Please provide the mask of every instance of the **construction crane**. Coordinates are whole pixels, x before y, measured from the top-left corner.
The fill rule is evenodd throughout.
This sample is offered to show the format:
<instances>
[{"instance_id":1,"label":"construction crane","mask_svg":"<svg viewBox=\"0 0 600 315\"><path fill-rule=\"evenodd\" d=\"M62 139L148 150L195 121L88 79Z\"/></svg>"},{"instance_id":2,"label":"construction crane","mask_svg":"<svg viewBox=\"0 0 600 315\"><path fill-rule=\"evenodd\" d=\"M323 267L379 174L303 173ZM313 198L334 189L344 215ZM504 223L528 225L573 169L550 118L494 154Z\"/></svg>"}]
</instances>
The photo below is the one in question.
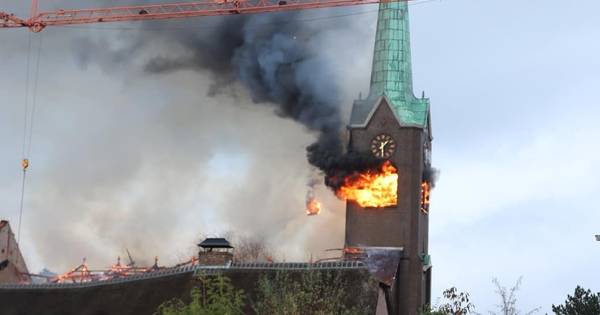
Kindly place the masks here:
<instances>
[{"instance_id":1,"label":"construction crane","mask_svg":"<svg viewBox=\"0 0 600 315\"><path fill-rule=\"evenodd\" d=\"M334 7L377 3L385 1L412 1L410 0L210 0L176 3L137 5L87 9L75 9L40 12L38 8L38 0L32 0L30 15L29 19L18 18L13 14L0 11L0 28L21 28L26 27L35 32L41 32L45 27L108 22L113 22L172 19L207 16L244 14L273 12Z\"/></svg>"}]
</instances>

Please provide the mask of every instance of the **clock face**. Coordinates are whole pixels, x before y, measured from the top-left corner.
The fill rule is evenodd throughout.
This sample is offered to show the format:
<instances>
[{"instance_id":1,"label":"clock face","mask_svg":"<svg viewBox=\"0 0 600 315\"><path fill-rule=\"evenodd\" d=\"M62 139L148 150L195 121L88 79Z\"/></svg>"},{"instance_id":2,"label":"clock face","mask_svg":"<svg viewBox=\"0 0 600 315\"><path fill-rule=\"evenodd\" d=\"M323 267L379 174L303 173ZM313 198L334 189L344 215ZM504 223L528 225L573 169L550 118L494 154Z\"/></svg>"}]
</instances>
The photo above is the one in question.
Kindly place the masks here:
<instances>
[{"instance_id":1,"label":"clock face","mask_svg":"<svg viewBox=\"0 0 600 315\"><path fill-rule=\"evenodd\" d=\"M386 134L380 134L373 139L371 143L371 151L375 157L387 159L392 156L396 148L396 144L392 137Z\"/></svg>"}]
</instances>

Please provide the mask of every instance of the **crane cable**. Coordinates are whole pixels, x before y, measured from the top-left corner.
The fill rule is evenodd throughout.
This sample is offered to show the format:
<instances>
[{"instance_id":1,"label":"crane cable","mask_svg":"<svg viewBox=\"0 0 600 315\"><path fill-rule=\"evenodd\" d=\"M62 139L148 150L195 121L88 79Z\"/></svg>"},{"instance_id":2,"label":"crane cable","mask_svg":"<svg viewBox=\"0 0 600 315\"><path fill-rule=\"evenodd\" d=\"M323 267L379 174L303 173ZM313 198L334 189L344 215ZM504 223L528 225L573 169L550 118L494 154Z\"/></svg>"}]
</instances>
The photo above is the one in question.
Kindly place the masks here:
<instances>
[{"instance_id":1,"label":"crane cable","mask_svg":"<svg viewBox=\"0 0 600 315\"><path fill-rule=\"evenodd\" d=\"M24 206L25 191L26 185L26 177L30 162L29 155L30 157L33 137L34 120L37 102L37 92L39 77L39 73L42 45L42 36L40 33L37 49L37 54L35 62L35 69L34 74L33 89L31 89L31 82L30 78L31 72L32 42L32 34L29 32L28 41L28 52L27 56L25 94L24 119L21 168L22 166L22 176L18 225L17 236L17 243L20 239L21 229ZM31 111L29 108L29 102L31 98Z\"/></svg>"}]
</instances>

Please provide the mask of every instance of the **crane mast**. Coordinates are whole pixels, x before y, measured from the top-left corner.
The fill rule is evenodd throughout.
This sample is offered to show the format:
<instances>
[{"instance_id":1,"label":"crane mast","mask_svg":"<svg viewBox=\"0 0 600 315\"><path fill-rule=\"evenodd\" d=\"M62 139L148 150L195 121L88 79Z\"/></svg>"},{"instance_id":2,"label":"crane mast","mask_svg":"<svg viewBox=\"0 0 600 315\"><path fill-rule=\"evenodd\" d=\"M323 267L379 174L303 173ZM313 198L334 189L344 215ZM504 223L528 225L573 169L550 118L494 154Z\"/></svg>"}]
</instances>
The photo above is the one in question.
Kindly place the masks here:
<instances>
[{"instance_id":1,"label":"crane mast","mask_svg":"<svg viewBox=\"0 0 600 315\"><path fill-rule=\"evenodd\" d=\"M297 10L346 6L396 1L411 1L409 0L210 0L176 3L137 5L87 9L74 9L50 11L38 11L38 0L33 0L29 19L21 19L12 14L0 11L0 28L18 28L27 27L34 32L41 32L45 27L108 22L155 20L173 19L193 17L259 13Z\"/></svg>"}]
</instances>

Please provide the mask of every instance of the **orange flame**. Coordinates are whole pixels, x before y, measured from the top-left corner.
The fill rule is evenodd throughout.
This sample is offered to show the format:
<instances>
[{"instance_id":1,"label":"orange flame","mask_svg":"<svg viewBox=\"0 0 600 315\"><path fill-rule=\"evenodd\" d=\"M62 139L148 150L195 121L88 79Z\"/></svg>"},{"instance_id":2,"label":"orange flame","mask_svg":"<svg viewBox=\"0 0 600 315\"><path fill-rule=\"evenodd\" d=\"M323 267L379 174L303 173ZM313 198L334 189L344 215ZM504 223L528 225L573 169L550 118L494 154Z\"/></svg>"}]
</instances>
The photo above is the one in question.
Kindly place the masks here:
<instances>
[{"instance_id":1,"label":"orange flame","mask_svg":"<svg viewBox=\"0 0 600 315\"><path fill-rule=\"evenodd\" d=\"M427 181L423 181L421 185L421 211L426 214L429 212L430 198L430 191L431 187L429 183Z\"/></svg>"},{"instance_id":2,"label":"orange flame","mask_svg":"<svg viewBox=\"0 0 600 315\"><path fill-rule=\"evenodd\" d=\"M398 176L397 170L389 161L385 161L382 165L379 171L370 170L344 179L344 185L337 190L336 194L341 199L354 201L362 207L374 207L379 208L391 206L395 206L397 202Z\"/></svg>"},{"instance_id":3,"label":"orange flame","mask_svg":"<svg viewBox=\"0 0 600 315\"><path fill-rule=\"evenodd\" d=\"M362 253L362 250L360 248L356 247L347 247L345 248L344 249L344 253L349 254L358 254Z\"/></svg>"},{"instance_id":4,"label":"orange flame","mask_svg":"<svg viewBox=\"0 0 600 315\"><path fill-rule=\"evenodd\" d=\"M318 215L321 211L321 204L314 198L310 198L312 199L307 200L306 208L306 212L308 216Z\"/></svg>"}]
</instances>

